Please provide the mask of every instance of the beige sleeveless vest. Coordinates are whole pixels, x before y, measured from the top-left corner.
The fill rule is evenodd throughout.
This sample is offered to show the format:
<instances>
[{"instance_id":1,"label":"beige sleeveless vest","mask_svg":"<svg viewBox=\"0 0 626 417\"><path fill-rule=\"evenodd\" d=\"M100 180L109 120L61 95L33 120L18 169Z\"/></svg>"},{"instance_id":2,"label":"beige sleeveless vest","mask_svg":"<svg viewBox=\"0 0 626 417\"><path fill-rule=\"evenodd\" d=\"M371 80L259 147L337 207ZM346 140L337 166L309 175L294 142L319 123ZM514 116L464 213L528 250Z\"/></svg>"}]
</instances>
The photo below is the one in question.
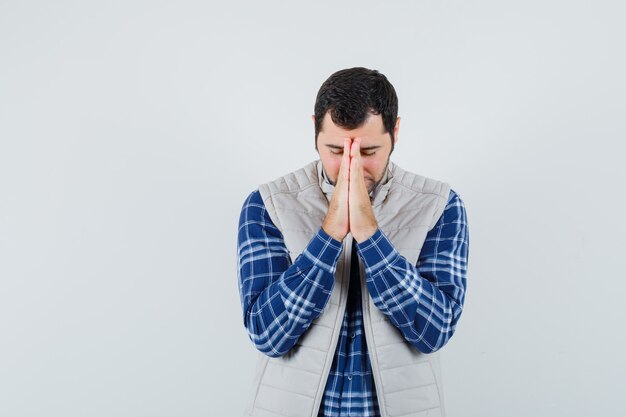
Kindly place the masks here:
<instances>
[{"instance_id":1,"label":"beige sleeveless vest","mask_svg":"<svg viewBox=\"0 0 626 417\"><path fill-rule=\"evenodd\" d=\"M337 344L347 299L352 236L348 234L344 240L335 275L335 283L328 303L291 350L281 357L273 358L260 353L253 381L253 389L247 405L245 417L316 417L319 409ZM364 328L381 413L382 417L445 417L445 412L439 352L424 354L408 343L400 332L374 304L366 287L364 264L359 259ZM405 171L389 160L387 172L371 197L373 209L379 227L403 257L415 266L428 231L432 229L442 214L448 199L450 186L446 183ZM272 221L282 233L292 261L300 254L320 228L327 211L334 187L324 179L321 160L316 160L296 171L260 186L259 190Z\"/></svg>"}]
</instances>

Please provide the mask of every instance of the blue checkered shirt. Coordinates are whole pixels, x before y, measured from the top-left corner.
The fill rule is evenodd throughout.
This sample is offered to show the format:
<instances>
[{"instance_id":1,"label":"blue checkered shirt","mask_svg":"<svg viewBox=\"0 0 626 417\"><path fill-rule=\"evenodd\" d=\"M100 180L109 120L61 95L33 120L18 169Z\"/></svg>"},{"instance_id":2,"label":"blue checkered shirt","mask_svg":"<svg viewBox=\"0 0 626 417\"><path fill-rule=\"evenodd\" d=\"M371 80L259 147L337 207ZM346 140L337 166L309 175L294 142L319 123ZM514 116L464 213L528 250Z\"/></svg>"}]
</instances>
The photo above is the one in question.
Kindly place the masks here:
<instances>
[{"instance_id":1,"label":"blue checkered shirt","mask_svg":"<svg viewBox=\"0 0 626 417\"><path fill-rule=\"evenodd\" d=\"M450 190L448 202L438 222L428 233L415 266L411 264L398 252L380 229L364 242L353 244L348 299L341 330L318 416L380 416L371 365L366 344L362 315L357 254L365 264L367 289L375 304L401 332L406 341L423 353L432 353L445 345L453 334L462 311L465 295L469 240L465 207L458 194ZM282 356L290 350L316 317L320 315L331 294L337 262L342 249L342 243L329 236L321 227L302 253L292 263L281 233L271 220L257 189L247 197L240 214L238 234L238 279L244 326L251 341L258 350L271 357Z\"/></svg>"}]
</instances>

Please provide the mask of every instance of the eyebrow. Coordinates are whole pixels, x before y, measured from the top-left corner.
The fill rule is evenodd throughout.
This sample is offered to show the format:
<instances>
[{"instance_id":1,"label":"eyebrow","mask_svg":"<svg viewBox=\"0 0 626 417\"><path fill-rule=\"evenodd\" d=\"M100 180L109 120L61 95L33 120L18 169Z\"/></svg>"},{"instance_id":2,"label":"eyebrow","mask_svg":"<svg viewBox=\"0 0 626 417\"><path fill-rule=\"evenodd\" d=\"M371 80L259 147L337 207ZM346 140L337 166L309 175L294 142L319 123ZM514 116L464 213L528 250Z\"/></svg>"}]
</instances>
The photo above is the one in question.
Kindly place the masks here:
<instances>
[{"instance_id":1,"label":"eyebrow","mask_svg":"<svg viewBox=\"0 0 626 417\"><path fill-rule=\"evenodd\" d=\"M363 147L359 148L363 151L365 151L377 149L383 147L380 145L372 145L374 146ZM344 147L342 146L331 144L326 144L325 146L328 148L340 150L343 150Z\"/></svg>"}]
</instances>

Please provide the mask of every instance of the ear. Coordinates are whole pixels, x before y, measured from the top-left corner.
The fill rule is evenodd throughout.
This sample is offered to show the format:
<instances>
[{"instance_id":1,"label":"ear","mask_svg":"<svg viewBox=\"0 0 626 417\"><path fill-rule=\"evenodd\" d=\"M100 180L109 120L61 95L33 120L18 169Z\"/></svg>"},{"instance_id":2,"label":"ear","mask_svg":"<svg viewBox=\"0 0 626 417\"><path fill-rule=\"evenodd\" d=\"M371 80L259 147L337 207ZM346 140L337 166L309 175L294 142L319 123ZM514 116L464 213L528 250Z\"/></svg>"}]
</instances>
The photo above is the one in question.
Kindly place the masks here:
<instances>
[{"instance_id":1,"label":"ear","mask_svg":"<svg viewBox=\"0 0 626 417\"><path fill-rule=\"evenodd\" d=\"M398 135L400 124L400 117L397 117L394 129L394 146L397 144L398 140Z\"/></svg>"},{"instance_id":2,"label":"ear","mask_svg":"<svg viewBox=\"0 0 626 417\"><path fill-rule=\"evenodd\" d=\"M311 118L313 122L313 126L315 130L315 115L313 114L312 113ZM317 138L315 138L315 147L314 147L315 149L318 153L319 155L319 152L317 144Z\"/></svg>"}]
</instances>

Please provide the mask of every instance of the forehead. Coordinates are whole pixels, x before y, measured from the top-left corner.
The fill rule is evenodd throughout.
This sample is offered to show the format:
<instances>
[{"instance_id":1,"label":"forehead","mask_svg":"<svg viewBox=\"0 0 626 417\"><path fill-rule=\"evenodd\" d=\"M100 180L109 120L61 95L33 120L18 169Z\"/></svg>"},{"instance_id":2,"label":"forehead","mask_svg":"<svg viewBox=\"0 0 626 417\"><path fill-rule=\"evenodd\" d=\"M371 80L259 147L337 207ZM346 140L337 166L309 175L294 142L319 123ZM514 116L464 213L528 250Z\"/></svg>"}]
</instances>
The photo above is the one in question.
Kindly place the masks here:
<instances>
[{"instance_id":1,"label":"forehead","mask_svg":"<svg viewBox=\"0 0 626 417\"><path fill-rule=\"evenodd\" d=\"M320 132L319 133L319 138L329 142L333 142L337 141L342 142L345 137L355 138L359 137L369 141L387 140L387 133L384 128L382 118L380 114L376 115L370 114L362 125L354 129L348 130L336 125L332 120L329 112L328 111L324 117Z\"/></svg>"}]
</instances>

